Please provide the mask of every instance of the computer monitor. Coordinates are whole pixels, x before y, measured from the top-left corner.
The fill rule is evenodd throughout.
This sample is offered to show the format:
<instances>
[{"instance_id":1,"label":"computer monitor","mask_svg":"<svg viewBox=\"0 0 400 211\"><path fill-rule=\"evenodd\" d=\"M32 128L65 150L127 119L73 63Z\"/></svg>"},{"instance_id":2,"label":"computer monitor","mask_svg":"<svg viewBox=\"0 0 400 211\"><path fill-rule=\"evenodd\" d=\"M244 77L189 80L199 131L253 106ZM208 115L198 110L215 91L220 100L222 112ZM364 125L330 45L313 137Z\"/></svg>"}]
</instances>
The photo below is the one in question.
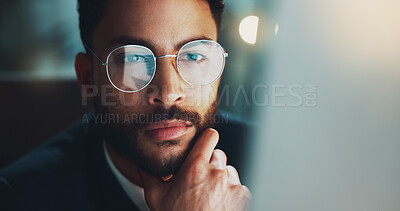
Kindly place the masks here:
<instances>
[{"instance_id":1,"label":"computer monitor","mask_svg":"<svg viewBox=\"0 0 400 211\"><path fill-rule=\"evenodd\" d=\"M381 210L390 211L400 210L400 37L400 0L310 0L304 1L278 0L273 15L266 16L270 21L260 19L260 24L267 24L271 28L271 19L279 29L275 37L271 38L266 58L269 62L258 61L264 68L264 74L260 83L265 83L269 101L267 105L259 107L260 124L258 133L253 139L250 151L249 167L251 174L251 189L253 193L252 210L295 211L369 211Z\"/></svg>"}]
</instances>

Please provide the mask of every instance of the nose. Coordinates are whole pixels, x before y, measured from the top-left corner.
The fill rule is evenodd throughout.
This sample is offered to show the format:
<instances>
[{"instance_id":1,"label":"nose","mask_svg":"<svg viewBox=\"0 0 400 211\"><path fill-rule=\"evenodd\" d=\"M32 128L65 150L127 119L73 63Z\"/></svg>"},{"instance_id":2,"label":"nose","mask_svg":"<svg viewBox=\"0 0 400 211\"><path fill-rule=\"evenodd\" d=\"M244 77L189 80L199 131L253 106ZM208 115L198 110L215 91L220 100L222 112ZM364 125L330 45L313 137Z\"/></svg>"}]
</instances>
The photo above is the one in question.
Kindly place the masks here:
<instances>
[{"instance_id":1,"label":"nose","mask_svg":"<svg viewBox=\"0 0 400 211\"><path fill-rule=\"evenodd\" d=\"M157 59L157 67L155 75L152 81L149 85L146 95L147 101L149 105L162 106L168 109L169 107L183 103L186 97L184 90L185 83L177 71L175 62L175 58L168 58L164 57Z\"/></svg>"}]
</instances>

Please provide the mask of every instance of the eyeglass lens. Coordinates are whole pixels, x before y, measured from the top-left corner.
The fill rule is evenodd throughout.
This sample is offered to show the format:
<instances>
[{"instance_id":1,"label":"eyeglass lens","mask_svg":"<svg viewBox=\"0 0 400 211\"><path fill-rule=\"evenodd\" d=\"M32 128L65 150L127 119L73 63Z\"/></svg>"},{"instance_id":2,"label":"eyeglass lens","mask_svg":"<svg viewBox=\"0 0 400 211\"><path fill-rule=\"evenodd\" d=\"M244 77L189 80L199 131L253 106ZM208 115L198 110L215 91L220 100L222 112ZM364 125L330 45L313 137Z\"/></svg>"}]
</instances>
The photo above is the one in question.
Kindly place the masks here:
<instances>
[{"instance_id":1,"label":"eyeglass lens","mask_svg":"<svg viewBox=\"0 0 400 211\"><path fill-rule=\"evenodd\" d=\"M128 45L116 49L109 55L107 63L107 73L111 83L118 89L122 91L131 92L141 90L149 84L154 76L156 69L156 60L151 50L145 47L136 45ZM177 60L177 67L180 75L186 82L192 85L201 86L210 84L217 80L223 71L225 59L223 48L218 43L205 40L199 40L185 44L178 53Z\"/></svg>"}]
</instances>

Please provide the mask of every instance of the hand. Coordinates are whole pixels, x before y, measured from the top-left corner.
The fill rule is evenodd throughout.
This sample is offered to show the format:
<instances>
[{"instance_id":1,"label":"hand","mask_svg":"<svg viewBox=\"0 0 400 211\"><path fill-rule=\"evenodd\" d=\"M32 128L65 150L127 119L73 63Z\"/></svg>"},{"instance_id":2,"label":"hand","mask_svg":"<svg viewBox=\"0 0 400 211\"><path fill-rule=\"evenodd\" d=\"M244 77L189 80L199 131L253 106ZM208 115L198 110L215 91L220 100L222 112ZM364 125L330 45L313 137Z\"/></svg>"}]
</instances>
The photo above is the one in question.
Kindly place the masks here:
<instances>
[{"instance_id":1,"label":"hand","mask_svg":"<svg viewBox=\"0 0 400 211\"><path fill-rule=\"evenodd\" d=\"M196 142L179 171L175 174L173 178L165 182L141 171L146 201L150 209L154 211L165 210L208 210L246 210L251 195L249 190L246 186L242 186L237 172L235 168L231 166L226 166L226 156L223 151L214 149L218 142L219 136L217 131L213 129L207 129L201 135Z\"/></svg>"}]
</instances>

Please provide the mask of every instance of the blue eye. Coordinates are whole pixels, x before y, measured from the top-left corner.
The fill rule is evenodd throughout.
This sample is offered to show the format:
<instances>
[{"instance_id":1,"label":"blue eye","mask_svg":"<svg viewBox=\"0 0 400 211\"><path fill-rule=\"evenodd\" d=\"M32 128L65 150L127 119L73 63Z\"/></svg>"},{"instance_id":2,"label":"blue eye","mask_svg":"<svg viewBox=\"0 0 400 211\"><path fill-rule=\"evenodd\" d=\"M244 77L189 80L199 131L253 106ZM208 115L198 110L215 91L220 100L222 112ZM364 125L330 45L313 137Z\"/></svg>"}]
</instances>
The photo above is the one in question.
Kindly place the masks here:
<instances>
[{"instance_id":1,"label":"blue eye","mask_svg":"<svg viewBox=\"0 0 400 211\"><path fill-rule=\"evenodd\" d=\"M198 62L203 60L206 59L205 56L202 55L197 53L187 53L184 59L188 61L194 61Z\"/></svg>"},{"instance_id":2,"label":"blue eye","mask_svg":"<svg viewBox=\"0 0 400 211\"><path fill-rule=\"evenodd\" d=\"M145 58L143 56L135 54L131 54L133 55L126 55L125 58L125 62L130 63L144 62L145 60Z\"/></svg>"},{"instance_id":3,"label":"blue eye","mask_svg":"<svg viewBox=\"0 0 400 211\"><path fill-rule=\"evenodd\" d=\"M197 61L197 60L199 56L196 54L187 54L187 60L193 61Z\"/></svg>"}]
</instances>

